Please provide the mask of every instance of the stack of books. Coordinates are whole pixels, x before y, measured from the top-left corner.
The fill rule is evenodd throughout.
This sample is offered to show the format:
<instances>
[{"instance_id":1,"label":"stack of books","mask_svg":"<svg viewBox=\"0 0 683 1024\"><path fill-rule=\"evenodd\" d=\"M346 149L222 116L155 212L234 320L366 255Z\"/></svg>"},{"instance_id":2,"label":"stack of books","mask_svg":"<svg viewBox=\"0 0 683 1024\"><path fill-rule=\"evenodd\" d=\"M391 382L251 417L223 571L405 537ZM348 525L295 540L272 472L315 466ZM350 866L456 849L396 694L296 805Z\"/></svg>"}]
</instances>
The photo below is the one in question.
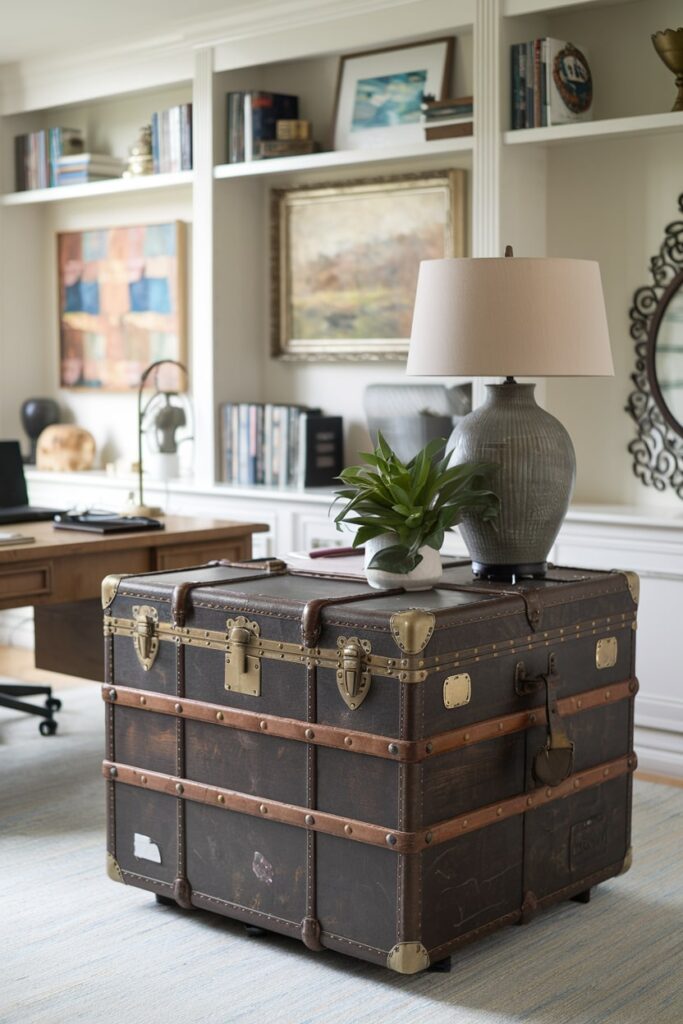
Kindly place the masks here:
<instances>
[{"instance_id":1,"label":"stack of books","mask_svg":"<svg viewBox=\"0 0 683 1024\"><path fill-rule=\"evenodd\" d=\"M473 96L438 100L426 98L421 105L422 113L422 120L425 130L425 137L426 141L473 135Z\"/></svg>"},{"instance_id":2,"label":"stack of books","mask_svg":"<svg viewBox=\"0 0 683 1024\"><path fill-rule=\"evenodd\" d=\"M341 417L323 416L320 410L291 405L267 403L224 403L220 410L222 479L226 482L245 486L262 485L273 487L290 487L331 486L343 467L343 430Z\"/></svg>"},{"instance_id":3,"label":"stack of books","mask_svg":"<svg viewBox=\"0 0 683 1024\"><path fill-rule=\"evenodd\" d=\"M227 93L227 132L228 146L227 159L229 163L241 162L273 156L292 155L292 145L296 152L311 152L314 146L310 139L292 138L278 138L276 124L280 121L298 121L298 96L258 91ZM278 143L274 152L271 144Z\"/></svg>"},{"instance_id":4,"label":"stack of books","mask_svg":"<svg viewBox=\"0 0 683 1024\"><path fill-rule=\"evenodd\" d=\"M160 112L153 113L151 118L152 140L152 152L154 173L171 173L192 169L192 103L185 103Z\"/></svg>"},{"instance_id":5,"label":"stack of books","mask_svg":"<svg viewBox=\"0 0 683 1024\"><path fill-rule=\"evenodd\" d=\"M57 177L56 184L60 186L72 184L81 184L121 177L124 167L124 160L104 154L80 153L74 155L58 157L57 166Z\"/></svg>"},{"instance_id":6,"label":"stack of books","mask_svg":"<svg viewBox=\"0 0 683 1024\"><path fill-rule=\"evenodd\" d=\"M83 148L82 134L79 130L57 127L15 137L15 186L17 191L51 187L57 184L58 161L62 156L80 153Z\"/></svg>"},{"instance_id":7,"label":"stack of books","mask_svg":"<svg viewBox=\"0 0 683 1024\"><path fill-rule=\"evenodd\" d=\"M513 129L541 127L588 120L592 117L592 77L585 50L563 41L551 38L542 38L511 46L511 124Z\"/></svg>"}]
</instances>

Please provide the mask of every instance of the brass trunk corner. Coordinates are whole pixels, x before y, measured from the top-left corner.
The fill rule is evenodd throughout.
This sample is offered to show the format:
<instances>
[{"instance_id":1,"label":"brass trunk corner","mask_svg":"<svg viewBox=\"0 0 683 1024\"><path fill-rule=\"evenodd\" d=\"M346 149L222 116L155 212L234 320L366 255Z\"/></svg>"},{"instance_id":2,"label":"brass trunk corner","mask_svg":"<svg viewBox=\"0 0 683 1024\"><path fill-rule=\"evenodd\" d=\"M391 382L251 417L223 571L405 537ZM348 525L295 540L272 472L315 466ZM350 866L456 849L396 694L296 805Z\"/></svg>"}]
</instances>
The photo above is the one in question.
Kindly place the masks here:
<instances>
[{"instance_id":1,"label":"brass trunk corner","mask_svg":"<svg viewBox=\"0 0 683 1024\"><path fill-rule=\"evenodd\" d=\"M403 942L395 945L389 953L387 959L387 967L395 972L403 974L414 974L429 968L430 962L428 952L420 942Z\"/></svg>"},{"instance_id":2,"label":"brass trunk corner","mask_svg":"<svg viewBox=\"0 0 683 1024\"><path fill-rule=\"evenodd\" d=\"M622 866L619 872L619 875L622 875L628 872L632 866L633 858L633 851L632 846L629 846L626 853Z\"/></svg>"},{"instance_id":3,"label":"brass trunk corner","mask_svg":"<svg viewBox=\"0 0 683 1024\"><path fill-rule=\"evenodd\" d=\"M105 609L109 607L116 595L120 581L124 578L126 574L112 574L107 576L102 580L101 589L102 608Z\"/></svg>"},{"instance_id":4,"label":"brass trunk corner","mask_svg":"<svg viewBox=\"0 0 683 1024\"><path fill-rule=\"evenodd\" d=\"M639 576L636 572L623 570L622 573L625 576L630 594L635 605L639 605L640 591L640 580Z\"/></svg>"},{"instance_id":5,"label":"brass trunk corner","mask_svg":"<svg viewBox=\"0 0 683 1024\"><path fill-rule=\"evenodd\" d=\"M124 883L122 872L115 858L111 853L107 853L106 872L109 878L114 881Z\"/></svg>"},{"instance_id":6,"label":"brass trunk corner","mask_svg":"<svg viewBox=\"0 0 683 1024\"><path fill-rule=\"evenodd\" d=\"M398 647L407 654L418 654L424 650L432 636L435 625L435 617L433 613L418 609L410 609L403 612L393 614L390 619L390 627L392 635Z\"/></svg>"}]
</instances>

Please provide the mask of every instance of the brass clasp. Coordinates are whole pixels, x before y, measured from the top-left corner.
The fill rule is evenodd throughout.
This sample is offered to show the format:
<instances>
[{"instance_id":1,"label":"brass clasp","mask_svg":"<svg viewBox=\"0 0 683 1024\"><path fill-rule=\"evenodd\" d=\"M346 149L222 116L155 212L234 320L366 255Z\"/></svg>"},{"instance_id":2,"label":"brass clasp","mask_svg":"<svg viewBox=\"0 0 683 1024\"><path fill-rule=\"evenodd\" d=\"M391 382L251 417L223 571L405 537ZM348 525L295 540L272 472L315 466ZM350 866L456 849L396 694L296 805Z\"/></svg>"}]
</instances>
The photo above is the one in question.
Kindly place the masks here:
<instances>
[{"instance_id":1,"label":"brass clasp","mask_svg":"<svg viewBox=\"0 0 683 1024\"><path fill-rule=\"evenodd\" d=\"M260 628L256 622L249 622L244 616L239 616L235 619L227 619L227 631L228 648L225 661L225 690L256 696L261 696L261 662L259 654L249 654L250 649L259 642Z\"/></svg>"},{"instance_id":2,"label":"brass clasp","mask_svg":"<svg viewBox=\"0 0 683 1024\"><path fill-rule=\"evenodd\" d=\"M159 639L157 630L158 624L158 613L156 609L150 606L133 606L134 629L133 642L136 653L144 671L148 671L152 666L156 658L159 647Z\"/></svg>"},{"instance_id":3,"label":"brass clasp","mask_svg":"<svg viewBox=\"0 0 683 1024\"><path fill-rule=\"evenodd\" d=\"M369 641L362 641L354 637L349 638L339 637L337 643L340 657L338 662L337 677L338 688L344 701L351 710L357 709L366 697L370 687L371 675L369 668L365 665L364 658L370 654L371 648Z\"/></svg>"}]
</instances>

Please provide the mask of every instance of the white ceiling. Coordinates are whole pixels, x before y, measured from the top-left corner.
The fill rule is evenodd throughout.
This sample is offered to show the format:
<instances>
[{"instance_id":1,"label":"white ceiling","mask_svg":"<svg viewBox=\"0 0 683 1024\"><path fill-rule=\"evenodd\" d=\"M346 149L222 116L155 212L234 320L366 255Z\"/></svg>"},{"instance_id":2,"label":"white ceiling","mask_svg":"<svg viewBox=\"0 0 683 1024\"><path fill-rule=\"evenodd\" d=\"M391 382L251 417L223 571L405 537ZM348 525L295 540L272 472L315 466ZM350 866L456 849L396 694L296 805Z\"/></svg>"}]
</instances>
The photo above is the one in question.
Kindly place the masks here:
<instances>
[{"instance_id":1,"label":"white ceiling","mask_svg":"<svg viewBox=\"0 0 683 1024\"><path fill-rule=\"evenodd\" d=\"M73 51L74 56L87 54L88 49L99 51L107 48L140 43L147 40L181 37L191 26L262 7L262 0L192 0L0 0L0 64L42 55L66 57Z\"/></svg>"}]
</instances>

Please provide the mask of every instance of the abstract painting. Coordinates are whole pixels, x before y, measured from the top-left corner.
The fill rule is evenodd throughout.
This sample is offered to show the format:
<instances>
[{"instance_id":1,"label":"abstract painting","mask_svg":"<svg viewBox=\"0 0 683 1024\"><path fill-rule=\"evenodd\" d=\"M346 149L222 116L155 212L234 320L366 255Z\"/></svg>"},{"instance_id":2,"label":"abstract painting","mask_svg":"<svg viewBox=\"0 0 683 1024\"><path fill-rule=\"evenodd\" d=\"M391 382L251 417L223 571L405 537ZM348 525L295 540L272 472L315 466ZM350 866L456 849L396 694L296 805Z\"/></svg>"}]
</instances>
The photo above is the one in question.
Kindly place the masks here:
<instances>
[{"instance_id":1,"label":"abstract painting","mask_svg":"<svg viewBox=\"0 0 683 1024\"><path fill-rule=\"evenodd\" d=\"M447 94L452 78L454 40L449 36L426 41L344 56L340 58L335 111L334 149L341 150L424 142L424 132L421 120L421 105L425 96L441 99Z\"/></svg>"},{"instance_id":2,"label":"abstract painting","mask_svg":"<svg viewBox=\"0 0 683 1024\"><path fill-rule=\"evenodd\" d=\"M403 357L407 352L419 264L421 260L464 255L465 229L465 171L448 171L404 176L322 187L281 190L273 192L273 354L281 357L317 359L347 358L368 359Z\"/></svg>"},{"instance_id":3,"label":"abstract painting","mask_svg":"<svg viewBox=\"0 0 683 1024\"><path fill-rule=\"evenodd\" d=\"M60 387L103 391L129 391L137 388L144 369L158 359L183 360L185 355L185 254L183 222L96 229L58 234L58 270L60 325Z\"/></svg>"}]
</instances>

